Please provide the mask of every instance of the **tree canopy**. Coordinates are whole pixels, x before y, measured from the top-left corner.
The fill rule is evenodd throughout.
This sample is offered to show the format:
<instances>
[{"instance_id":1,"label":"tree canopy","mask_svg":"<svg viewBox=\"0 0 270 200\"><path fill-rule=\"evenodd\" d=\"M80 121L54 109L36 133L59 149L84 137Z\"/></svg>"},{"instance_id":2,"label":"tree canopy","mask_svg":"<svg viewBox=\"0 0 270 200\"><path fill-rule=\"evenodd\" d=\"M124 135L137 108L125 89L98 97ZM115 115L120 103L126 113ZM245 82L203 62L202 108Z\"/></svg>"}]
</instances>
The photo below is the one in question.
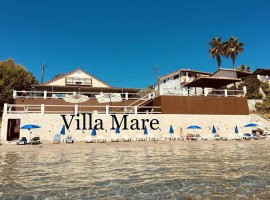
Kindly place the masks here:
<instances>
[{"instance_id":1,"label":"tree canopy","mask_svg":"<svg viewBox=\"0 0 270 200\"><path fill-rule=\"evenodd\" d=\"M29 90L31 89L31 85L34 84L38 83L34 76L30 73L21 65L15 63L13 59L8 59L8 60L0 62L0 108L2 111L3 104L6 103L11 103L13 102L12 91L15 90Z\"/></svg>"},{"instance_id":2,"label":"tree canopy","mask_svg":"<svg viewBox=\"0 0 270 200\"><path fill-rule=\"evenodd\" d=\"M233 70L235 67L235 60L239 53L244 51L244 47L243 49L244 44L238 42L238 38L230 37L228 41L224 41L224 42L221 41L221 37L216 37L218 38L212 38L212 41L208 43L210 46L209 52L211 58L216 58L218 65L219 69L220 68L221 62L221 56L225 56L226 58L230 57L232 61L233 65Z\"/></svg>"}]
</instances>

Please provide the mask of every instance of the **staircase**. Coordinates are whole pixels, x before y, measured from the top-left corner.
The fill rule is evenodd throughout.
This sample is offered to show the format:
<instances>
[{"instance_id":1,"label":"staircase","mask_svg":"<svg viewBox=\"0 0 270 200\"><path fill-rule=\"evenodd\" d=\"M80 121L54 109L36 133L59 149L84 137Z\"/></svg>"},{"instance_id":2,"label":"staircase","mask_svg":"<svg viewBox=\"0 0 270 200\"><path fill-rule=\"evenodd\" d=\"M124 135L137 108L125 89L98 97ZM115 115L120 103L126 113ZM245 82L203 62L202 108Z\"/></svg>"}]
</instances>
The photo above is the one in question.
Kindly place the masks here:
<instances>
[{"instance_id":1,"label":"staircase","mask_svg":"<svg viewBox=\"0 0 270 200\"><path fill-rule=\"evenodd\" d=\"M116 109L116 112L123 111L124 114L134 114L135 112L134 108L135 106L139 106L143 105L154 98L153 97L152 94L150 99L149 96L149 92L148 94L135 101L128 105L118 109L117 111Z\"/></svg>"}]
</instances>

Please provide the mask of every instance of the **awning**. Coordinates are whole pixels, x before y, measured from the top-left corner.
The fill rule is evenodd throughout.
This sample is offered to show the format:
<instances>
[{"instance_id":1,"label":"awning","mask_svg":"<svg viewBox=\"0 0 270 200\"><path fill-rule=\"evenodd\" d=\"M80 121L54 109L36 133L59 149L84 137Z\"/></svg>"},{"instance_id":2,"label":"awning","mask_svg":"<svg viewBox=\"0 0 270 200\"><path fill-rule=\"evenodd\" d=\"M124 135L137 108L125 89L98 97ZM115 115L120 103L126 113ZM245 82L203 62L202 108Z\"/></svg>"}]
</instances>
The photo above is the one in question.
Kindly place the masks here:
<instances>
[{"instance_id":1,"label":"awning","mask_svg":"<svg viewBox=\"0 0 270 200\"><path fill-rule=\"evenodd\" d=\"M193 80L192 82L184 84L185 87L192 87L209 88L218 88L241 81L241 79L230 78L220 77L205 77L201 76L203 77L199 77Z\"/></svg>"}]
</instances>

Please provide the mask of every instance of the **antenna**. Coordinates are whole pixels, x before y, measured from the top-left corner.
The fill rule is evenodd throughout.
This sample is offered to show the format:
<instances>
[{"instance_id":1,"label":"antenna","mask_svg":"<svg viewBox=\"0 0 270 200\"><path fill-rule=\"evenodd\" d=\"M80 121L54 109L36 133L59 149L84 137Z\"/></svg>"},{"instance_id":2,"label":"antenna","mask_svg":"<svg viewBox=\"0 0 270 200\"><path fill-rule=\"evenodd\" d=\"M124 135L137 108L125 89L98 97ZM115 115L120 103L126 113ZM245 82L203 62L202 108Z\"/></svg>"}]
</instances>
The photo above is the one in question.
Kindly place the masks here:
<instances>
[{"instance_id":1,"label":"antenna","mask_svg":"<svg viewBox=\"0 0 270 200\"><path fill-rule=\"evenodd\" d=\"M44 71L45 64L43 62L42 66L42 70L40 84L42 84L43 83Z\"/></svg>"},{"instance_id":2,"label":"antenna","mask_svg":"<svg viewBox=\"0 0 270 200\"><path fill-rule=\"evenodd\" d=\"M155 70L157 79L158 89L158 95L160 91L159 75L158 74L158 65L156 65Z\"/></svg>"}]
</instances>

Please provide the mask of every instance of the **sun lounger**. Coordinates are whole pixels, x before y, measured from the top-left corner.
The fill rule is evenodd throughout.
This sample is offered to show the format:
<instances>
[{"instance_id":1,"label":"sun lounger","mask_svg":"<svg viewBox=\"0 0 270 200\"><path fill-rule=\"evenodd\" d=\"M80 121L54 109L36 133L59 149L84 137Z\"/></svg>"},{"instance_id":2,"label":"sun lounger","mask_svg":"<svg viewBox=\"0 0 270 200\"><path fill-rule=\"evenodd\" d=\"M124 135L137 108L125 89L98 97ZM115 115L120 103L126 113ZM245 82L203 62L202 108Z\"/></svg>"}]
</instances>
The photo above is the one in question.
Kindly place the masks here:
<instances>
[{"instance_id":1,"label":"sun lounger","mask_svg":"<svg viewBox=\"0 0 270 200\"><path fill-rule=\"evenodd\" d=\"M146 139L147 139L145 135L136 135L136 140L139 141L146 141Z\"/></svg>"},{"instance_id":2,"label":"sun lounger","mask_svg":"<svg viewBox=\"0 0 270 200\"><path fill-rule=\"evenodd\" d=\"M221 140L221 139L220 135L216 134L215 134L213 138L215 140Z\"/></svg>"},{"instance_id":3,"label":"sun lounger","mask_svg":"<svg viewBox=\"0 0 270 200\"><path fill-rule=\"evenodd\" d=\"M87 143L94 143L96 140L94 137L90 136L86 136L85 141Z\"/></svg>"},{"instance_id":4,"label":"sun lounger","mask_svg":"<svg viewBox=\"0 0 270 200\"><path fill-rule=\"evenodd\" d=\"M97 138L97 142L100 143L106 143L106 139L102 136L98 136Z\"/></svg>"},{"instance_id":5,"label":"sun lounger","mask_svg":"<svg viewBox=\"0 0 270 200\"><path fill-rule=\"evenodd\" d=\"M249 133L245 133L243 137L243 139L248 140L253 139L253 136Z\"/></svg>"},{"instance_id":6,"label":"sun lounger","mask_svg":"<svg viewBox=\"0 0 270 200\"><path fill-rule=\"evenodd\" d=\"M40 137L36 137L32 138L30 143L33 145L37 144L41 144L40 139Z\"/></svg>"},{"instance_id":7,"label":"sun lounger","mask_svg":"<svg viewBox=\"0 0 270 200\"><path fill-rule=\"evenodd\" d=\"M27 140L26 137L23 137L15 144L20 145L26 145L27 144Z\"/></svg>"},{"instance_id":8,"label":"sun lounger","mask_svg":"<svg viewBox=\"0 0 270 200\"><path fill-rule=\"evenodd\" d=\"M53 143L58 144L56 143L61 143L61 135L59 134L57 134L54 136Z\"/></svg>"},{"instance_id":9,"label":"sun lounger","mask_svg":"<svg viewBox=\"0 0 270 200\"><path fill-rule=\"evenodd\" d=\"M201 140L202 138L200 134L196 134L195 136L190 137L190 140L197 141L197 140Z\"/></svg>"},{"instance_id":10,"label":"sun lounger","mask_svg":"<svg viewBox=\"0 0 270 200\"><path fill-rule=\"evenodd\" d=\"M131 140L131 138L124 134L122 136L122 140L125 142L130 142Z\"/></svg>"},{"instance_id":11,"label":"sun lounger","mask_svg":"<svg viewBox=\"0 0 270 200\"><path fill-rule=\"evenodd\" d=\"M148 135L150 136L148 137L150 141L158 141L158 136L157 138L154 134L150 133Z\"/></svg>"},{"instance_id":12,"label":"sun lounger","mask_svg":"<svg viewBox=\"0 0 270 200\"><path fill-rule=\"evenodd\" d=\"M118 135L114 134L111 136L111 142L119 142L120 140Z\"/></svg>"},{"instance_id":13,"label":"sun lounger","mask_svg":"<svg viewBox=\"0 0 270 200\"><path fill-rule=\"evenodd\" d=\"M74 141L71 136L67 136L66 141L66 143L74 143Z\"/></svg>"}]
</instances>

